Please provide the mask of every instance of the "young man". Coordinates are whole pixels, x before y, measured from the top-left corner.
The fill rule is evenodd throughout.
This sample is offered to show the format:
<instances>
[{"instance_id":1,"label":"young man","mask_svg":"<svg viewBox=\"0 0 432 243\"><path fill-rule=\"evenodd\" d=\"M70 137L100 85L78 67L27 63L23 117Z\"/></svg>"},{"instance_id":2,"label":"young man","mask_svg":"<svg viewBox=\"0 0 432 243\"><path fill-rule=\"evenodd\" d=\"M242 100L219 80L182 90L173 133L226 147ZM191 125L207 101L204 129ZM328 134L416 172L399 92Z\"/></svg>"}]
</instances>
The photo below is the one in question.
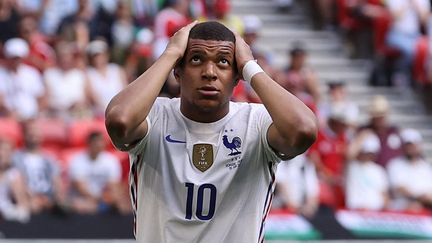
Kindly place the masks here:
<instances>
[{"instance_id":1,"label":"young man","mask_svg":"<svg viewBox=\"0 0 432 243\"><path fill-rule=\"evenodd\" d=\"M114 144L120 149L129 151L131 159L131 196L136 215L136 237L138 242L257 242L263 240L263 224L270 207L276 166L281 159L292 158L303 152L314 142L317 131L316 119L311 111L300 101L280 86L264 73L255 62L250 49L243 39L218 22L206 22L198 24L194 22L179 30L173 37L161 57L141 76L113 98L106 111L106 125ZM231 94L240 77L238 70L242 72L245 80L251 81L252 86L265 104L230 103ZM179 99L156 98L172 68L181 88L181 95Z\"/></svg>"}]
</instances>

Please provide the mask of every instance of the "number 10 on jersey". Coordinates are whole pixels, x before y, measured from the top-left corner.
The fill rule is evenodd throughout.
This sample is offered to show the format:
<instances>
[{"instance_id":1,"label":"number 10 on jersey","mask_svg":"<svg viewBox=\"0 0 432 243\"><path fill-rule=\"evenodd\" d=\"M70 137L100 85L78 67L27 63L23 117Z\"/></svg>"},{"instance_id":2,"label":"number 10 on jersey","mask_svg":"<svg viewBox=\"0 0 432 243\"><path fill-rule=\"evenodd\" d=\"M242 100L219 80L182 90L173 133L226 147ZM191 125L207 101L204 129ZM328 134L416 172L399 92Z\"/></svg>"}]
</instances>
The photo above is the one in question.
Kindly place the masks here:
<instances>
[{"instance_id":1,"label":"number 10 on jersey","mask_svg":"<svg viewBox=\"0 0 432 243\"><path fill-rule=\"evenodd\" d=\"M214 215L216 202L217 188L212 184L208 184L196 185L192 183L185 183L185 187L187 188L186 211L185 219L192 219L193 210L193 206L195 198L195 188L198 188L196 196L196 209L195 214L198 219L203 220L210 220ZM208 200L206 200L208 204L206 215L203 206L205 199L205 195L209 196Z\"/></svg>"}]
</instances>

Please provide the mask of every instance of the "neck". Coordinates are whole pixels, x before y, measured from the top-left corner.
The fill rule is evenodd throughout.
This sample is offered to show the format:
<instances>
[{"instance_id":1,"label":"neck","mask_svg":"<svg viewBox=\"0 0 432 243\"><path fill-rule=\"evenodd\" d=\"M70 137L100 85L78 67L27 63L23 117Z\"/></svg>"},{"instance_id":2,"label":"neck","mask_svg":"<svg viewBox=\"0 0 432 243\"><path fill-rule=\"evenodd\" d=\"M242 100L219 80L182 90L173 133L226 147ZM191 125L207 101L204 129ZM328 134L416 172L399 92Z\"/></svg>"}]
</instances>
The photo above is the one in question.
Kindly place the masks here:
<instances>
[{"instance_id":1,"label":"neck","mask_svg":"<svg viewBox=\"0 0 432 243\"><path fill-rule=\"evenodd\" d=\"M211 109L211 108L207 109L193 105L192 106L188 104L187 106L183 100L180 105L180 110L183 115L189 119L197 122L206 123L210 123L215 122L221 119L226 116L229 112L229 102L224 105L221 107Z\"/></svg>"}]
</instances>

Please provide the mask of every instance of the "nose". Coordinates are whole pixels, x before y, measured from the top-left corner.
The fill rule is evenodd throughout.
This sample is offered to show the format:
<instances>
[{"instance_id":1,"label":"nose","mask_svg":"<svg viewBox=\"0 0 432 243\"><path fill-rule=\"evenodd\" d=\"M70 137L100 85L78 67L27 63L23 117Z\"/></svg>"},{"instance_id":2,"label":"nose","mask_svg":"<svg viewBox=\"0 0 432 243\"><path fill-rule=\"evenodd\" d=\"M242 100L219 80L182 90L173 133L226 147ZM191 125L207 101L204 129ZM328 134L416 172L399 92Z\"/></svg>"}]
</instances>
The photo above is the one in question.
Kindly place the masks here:
<instances>
[{"instance_id":1,"label":"nose","mask_svg":"<svg viewBox=\"0 0 432 243\"><path fill-rule=\"evenodd\" d=\"M213 81L217 79L216 71L215 68L216 68L214 63L212 62L208 62L204 67L202 74L202 79L206 80Z\"/></svg>"}]
</instances>

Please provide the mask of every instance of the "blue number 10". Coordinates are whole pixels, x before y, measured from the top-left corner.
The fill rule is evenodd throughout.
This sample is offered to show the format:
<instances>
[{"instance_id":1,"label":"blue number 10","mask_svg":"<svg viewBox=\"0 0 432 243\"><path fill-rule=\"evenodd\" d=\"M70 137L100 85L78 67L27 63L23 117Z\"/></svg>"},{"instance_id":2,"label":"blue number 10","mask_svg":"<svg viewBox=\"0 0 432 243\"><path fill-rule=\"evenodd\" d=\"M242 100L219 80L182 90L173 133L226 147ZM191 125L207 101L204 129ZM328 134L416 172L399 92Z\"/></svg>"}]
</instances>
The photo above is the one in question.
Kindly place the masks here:
<instances>
[{"instance_id":1,"label":"blue number 10","mask_svg":"<svg viewBox=\"0 0 432 243\"><path fill-rule=\"evenodd\" d=\"M217 191L216 187L212 184L204 184L198 187L198 188L196 208L196 217L201 220L207 220L211 219L214 215L215 210L216 198ZM192 210L194 194L194 189L195 185L192 183L184 183L187 188L186 212L186 214L185 218L188 219L192 219ZM210 194L208 211L207 215L203 215L203 211L204 193L205 189L206 189L210 190Z\"/></svg>"}]
</instances>

